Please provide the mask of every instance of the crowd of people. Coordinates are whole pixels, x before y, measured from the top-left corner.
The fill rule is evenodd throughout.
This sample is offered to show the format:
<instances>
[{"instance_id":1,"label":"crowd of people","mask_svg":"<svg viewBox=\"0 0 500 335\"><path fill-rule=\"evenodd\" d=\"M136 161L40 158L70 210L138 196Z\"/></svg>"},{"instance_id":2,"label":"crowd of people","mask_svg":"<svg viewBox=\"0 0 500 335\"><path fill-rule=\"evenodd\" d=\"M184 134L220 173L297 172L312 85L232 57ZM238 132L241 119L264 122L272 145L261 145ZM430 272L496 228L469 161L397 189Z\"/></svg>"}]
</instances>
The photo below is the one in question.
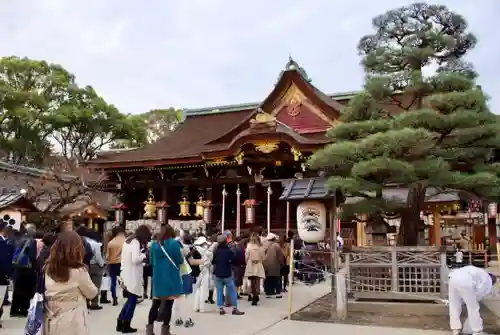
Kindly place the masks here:
<instances>
[{"instance_id":1,"label":"crowd of people","mask_svg":"<svg viewBox=\"0 0 500 335\"><path fill-rule=\"evenodd\" d=\"M266 298L281 298L288 285L288 262L292 235L281 238L272 233L266 234L253 233L247 236L235 237L229 230L212 236L194 236L164 224L159 233L153 235L149 226L139 226L133 234L128 233L120 226L115 227L105 240L104 247L99 234L83 226L54 233L38 234L34 225L26 225L22 232L13 231L9 226L0 227L0 287L4 287L4 297L0 312L10 303L10 317L27 317L30 306L30 301L36 292L44 295L44 330L46 335L58 334L89 334L87 310L101 310L104 304L119 305L119 295L126 299L116 320L116 332L134 333L138 330L131 326L137 304L148 298L152 299L145 334L152 335L155 322L161 322L161 335L170 335L171 319L176 326L194 327L194 313L203 312L207 305L215 304L220 314L245 315L239 308L239 300L245 295L254 307L259 304L262 283ZM194 295L194 305L182 308L190 294ZM12 301L9 301L8 287L11 280L13 284Z\"/></svg>"}]
</instances>

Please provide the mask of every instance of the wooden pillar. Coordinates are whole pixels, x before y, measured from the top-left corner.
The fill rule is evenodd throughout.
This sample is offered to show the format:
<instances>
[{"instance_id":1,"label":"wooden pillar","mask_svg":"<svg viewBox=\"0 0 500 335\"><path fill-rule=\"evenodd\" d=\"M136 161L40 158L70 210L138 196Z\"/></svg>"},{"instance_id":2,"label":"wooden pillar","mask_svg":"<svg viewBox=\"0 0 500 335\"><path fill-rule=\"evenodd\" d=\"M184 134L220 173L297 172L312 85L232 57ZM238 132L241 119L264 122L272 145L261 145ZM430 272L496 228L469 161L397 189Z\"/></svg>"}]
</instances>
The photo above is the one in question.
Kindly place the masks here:
<instances>
[{"instance_id":1,"label":"wooden pillar","mask_svg":"<svg viewBox=\"0 0 500 335\"><path fill-rule=\"evenodd\" d=\"M433 214L434 224L432 227L433 232L432 233L433 240L431 244L431 245L440 247L441 245L441 216L439 208L433 211Z\"/></svg>"},{"instance_id":2,"label":"wooden pillar","mask_svg":"<svg viewBox=\"0 0 500 335\"><path fill-rule=\"evenodd\" d=\"M237 198L236 209L236 235L237 237L240 236L241 224L241 191L238 183L236 193Z\"/></svg>"},{"instance_id":3,"label":"wooden pillar","mask_svg":"<svg viewBox=\"0 0 500 335\"><path fill-rule=\"evenodd\" d=\"M165 183L162 187L161 192L161 198L165 205L166 205L164 209L164 216L162 224L168 224L168 189L166 184Z\"/></svg>"},{"instance_id":4,"label":"wooden pillar","mask_svg":"<svg viewBox=\"0 0 500 335\"><path fill-rule=\"evenodd\" d=\"M221 223L221 232L224 232L225 228L225 214L226 206L225 204L227 193L225 186L225 184L223 185L222 194L222 204Z\"/></svg>"},{"instance_id":5,"label":"wooden pillar","mask_svg":"<svg viewBox=\"0 0 500 335\"><path fill-rule=\"evenodd\" d=\"M204 210L209 210L208 215L207 222L205 222L205 227L206 233L210 236L215 233L215 228L213 222L213 211L212 213L213 207L213 191L211 183L205 190L205 197L207 205L208 207Z\"/></svg>"},{"instance_id":6,"label":"wooden pillar","mask_svg":"<svg viewBox=\"0 0 500 335\"><path fill-rule=\"evenodd\" d=\"M267 233L269 234L271 231L271 196L272 192L271 185L270 183L267 188L267 228Z\"/></svg>"},{"instance_id":7,"label":"wooden pillar","mask_svg":"<svg viewBox=\"0 0 500 335\"><path fill-rule=\"evenodd\" d=\"M366 245L365 224L367 217L365 214L359 216L359 219L357 219L356 226L356 246L361 247L367 246Z\"/></svg>"},{"instance_id":8,"label":"wooden pillar","mask_svg":"<svg viewBox=\"0 0 500 335\"><path fill-rule=\"evenodd\" d=\"M290 203L288 200L286 203L286 236L288 239L288 235L290 230Z\"/></svg>"}]
</instances>

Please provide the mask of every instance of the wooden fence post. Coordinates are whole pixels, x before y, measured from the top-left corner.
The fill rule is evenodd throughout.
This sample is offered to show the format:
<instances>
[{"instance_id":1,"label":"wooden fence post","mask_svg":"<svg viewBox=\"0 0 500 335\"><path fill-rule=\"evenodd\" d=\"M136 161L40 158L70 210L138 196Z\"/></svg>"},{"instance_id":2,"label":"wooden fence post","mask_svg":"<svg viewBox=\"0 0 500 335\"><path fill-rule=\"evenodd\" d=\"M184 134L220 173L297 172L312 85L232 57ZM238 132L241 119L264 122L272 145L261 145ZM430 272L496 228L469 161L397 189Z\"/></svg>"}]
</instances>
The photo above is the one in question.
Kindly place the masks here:
<instances>
[{"instance_id":1,"label":"wooden fence post","mask_svg":"<svg viewBox=\"0 0 500 335\"><path fill-rule=\"evenodd\" d=\"M449 270L447 264L447 260L446 249L447 248L443 247L440 250L440 298L442 299L446 299L448 295L448 282Z\"/></svg>"},{"instance_id":2,"label":"wooden fence post","mask_svg":"<svg viewBox=\"0 0 500 335\"><path fill-rule=\"evenodd\" d=\"M391 250L391 291L396 292L398 292L399 276L398 266L397 257L397 251L396 247L392 247Z\"/></svg>"}]
</instances>

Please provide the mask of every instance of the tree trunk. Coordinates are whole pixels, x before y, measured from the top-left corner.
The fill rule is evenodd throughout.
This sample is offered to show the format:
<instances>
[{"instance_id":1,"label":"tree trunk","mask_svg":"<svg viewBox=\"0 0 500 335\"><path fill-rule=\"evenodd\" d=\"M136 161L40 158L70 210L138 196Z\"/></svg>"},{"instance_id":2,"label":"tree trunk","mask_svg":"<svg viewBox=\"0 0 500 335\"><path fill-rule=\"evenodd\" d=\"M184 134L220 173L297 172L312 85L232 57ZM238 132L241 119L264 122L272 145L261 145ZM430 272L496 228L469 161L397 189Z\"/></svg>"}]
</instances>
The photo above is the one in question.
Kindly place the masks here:
<instances>
[{"instance_id":1,"label":"tree trunk","mask_svg":"<svg viewBox=\"0 0 500 335\"><path fill-rule=\"evenodd\" d=\"M412 246L416 246L418 243L418 238L420 227L420 212L425 200L425 196L426 188L420 184L410 186L407 198L406 207L402 210L400 227L397 244L399 245Z\"/></svg>"}]
</instances>

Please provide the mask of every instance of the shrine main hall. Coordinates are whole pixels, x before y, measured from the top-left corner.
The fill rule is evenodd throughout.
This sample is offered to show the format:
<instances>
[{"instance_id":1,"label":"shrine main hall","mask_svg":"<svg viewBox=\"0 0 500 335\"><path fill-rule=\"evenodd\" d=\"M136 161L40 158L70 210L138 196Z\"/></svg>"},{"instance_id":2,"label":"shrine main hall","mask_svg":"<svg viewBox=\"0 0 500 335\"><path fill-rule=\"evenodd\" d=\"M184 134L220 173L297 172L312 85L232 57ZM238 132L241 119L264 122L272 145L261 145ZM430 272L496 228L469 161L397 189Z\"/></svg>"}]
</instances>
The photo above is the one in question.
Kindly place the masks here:
<instances>
[{"instance_id":1,"label":"shrine main hall","mask_svg":"<svg viewBox=\"0 0 500 335\"><path fill-rule=\"evenodd\" d=\"M319 178L318 172L307 169L307 159L317 150L329 143L326 131L337 124L340 113L355 93L325 94L313 85L304 70L291 57L271 91L261 102L185 110L180 125L165 137L141 148L104 153L87 164L91 167L102 169L106 172L111 190L121 194L121 202L114 207L122 213L118 220L136 220L155 215L145 212L145 205L159 210L157 220L165 222L192 222L198 220L208 227L234 229L239 232L254 226L266 227L274 232L281 232L296 227L296 203L279 200L286 186L284 180ZM347 244L356 244L356 240L362 232L355 222L342 222L341 233ZM398 113L396 105L386 106L389 111Z\"/></svg>"}]
</instances>

